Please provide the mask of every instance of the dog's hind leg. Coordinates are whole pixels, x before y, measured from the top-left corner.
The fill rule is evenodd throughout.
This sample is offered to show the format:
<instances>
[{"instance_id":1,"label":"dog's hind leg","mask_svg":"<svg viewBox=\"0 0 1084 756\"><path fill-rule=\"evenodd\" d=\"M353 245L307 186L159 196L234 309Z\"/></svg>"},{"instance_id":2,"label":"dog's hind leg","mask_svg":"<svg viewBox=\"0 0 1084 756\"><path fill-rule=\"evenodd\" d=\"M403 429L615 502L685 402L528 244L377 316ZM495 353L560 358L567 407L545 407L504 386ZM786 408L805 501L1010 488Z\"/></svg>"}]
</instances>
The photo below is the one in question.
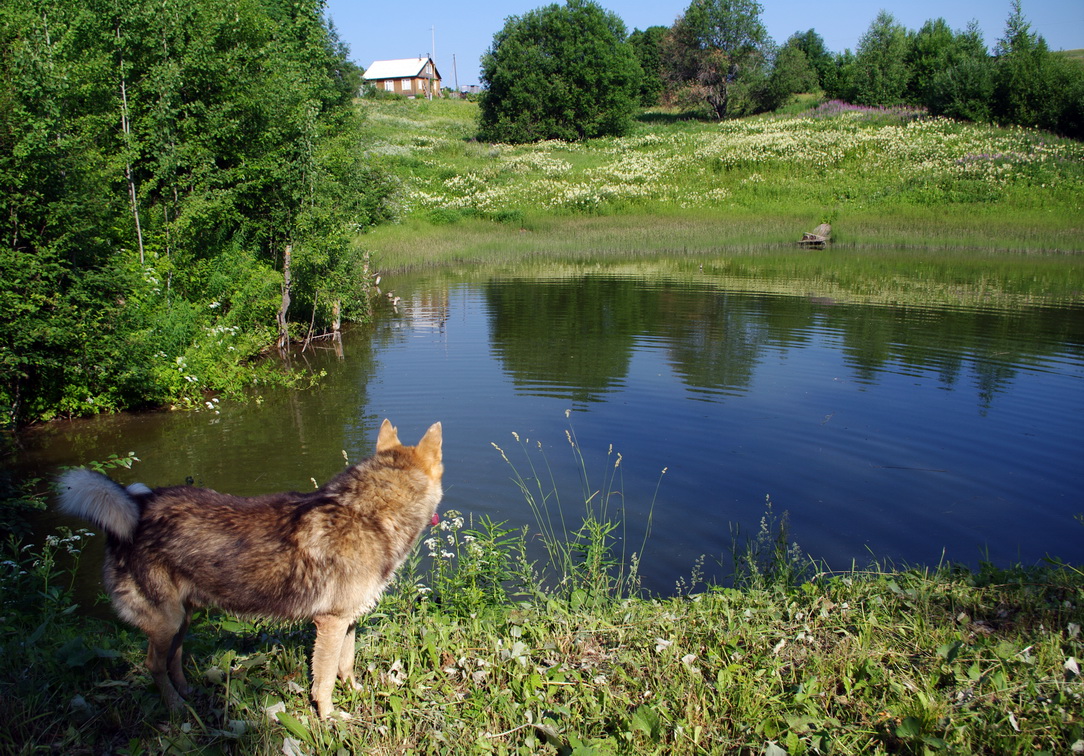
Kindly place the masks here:
<instances>
[{"instance_id":1,"label":"dog's hind leg","mask_svg":"<svg viewBox=\"0 0 1084 756\"><path fill-rule=\"evenodd\" d=\"M182 640L188 624L188 613L179 605L175 607L163 606L156 617L143 628L148 636L147 666L167 708L176 712L184 707L183 697L190 692L182 672L180 656Z\"/></svg>"},{"instance_id":2,"label":"dog's hind leg","mask_svg":"<svg viewBox=\"0 0 1084 756\"><path fill-rule=\"evenodd\" d=\"M318 615L313 618L317 630L313 653L312 670L312 698L316 705L318 714L322 719L327 718L333 711L331 700L332 692L343 651L343 647L349 630L350 638L351 656L353 647L353 624L350 619L334 615Z\"/></svg>"},{"instance_id":3,"label":"dog's hind leg","mask_svg":"<svg viewBox=\"0 0 1084 756\"><path fill-rule=\"evenodd\" d=\"M350 624L345 635L340 653L338 665L338 678L354 690L360 690L361 686L357 683L355 675L355 648L356 622Z\"/></svg>"},{"instance_id":4,"label":"dog's hind leg","mask_svg":"<svg viewBox=\"0 0 1084 756\"><path fill-rule=\"evenodd\" d=\"M193 691L187 682L183 672L183 644L191 619L191 608L186 606L183 621L176 633L170 647L167 666L169 678L174 687L181 696L187 698Z\"/></svg>"}]
</instances>

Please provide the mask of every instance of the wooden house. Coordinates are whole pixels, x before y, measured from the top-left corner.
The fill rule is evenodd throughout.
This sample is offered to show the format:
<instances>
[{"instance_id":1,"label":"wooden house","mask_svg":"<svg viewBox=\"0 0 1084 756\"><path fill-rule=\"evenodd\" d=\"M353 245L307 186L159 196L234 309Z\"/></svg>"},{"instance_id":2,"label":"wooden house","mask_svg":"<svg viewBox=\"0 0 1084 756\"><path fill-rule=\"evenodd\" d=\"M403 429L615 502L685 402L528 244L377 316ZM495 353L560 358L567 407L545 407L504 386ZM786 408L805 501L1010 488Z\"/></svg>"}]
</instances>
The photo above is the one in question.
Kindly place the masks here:
<instances>
[{"instance_id":1,"label":"wooden house","mask_svg":"<svg viewBox=\"0 0 1084 756\"><path fill-rule=\"evenodd\" d=\"M403 95L411 98L418 97L432 98L441 96L441 77L431 58L425 56L413 58L375 61L365 70L364 80L381 90Z\"/></svg>"}]
</instances>

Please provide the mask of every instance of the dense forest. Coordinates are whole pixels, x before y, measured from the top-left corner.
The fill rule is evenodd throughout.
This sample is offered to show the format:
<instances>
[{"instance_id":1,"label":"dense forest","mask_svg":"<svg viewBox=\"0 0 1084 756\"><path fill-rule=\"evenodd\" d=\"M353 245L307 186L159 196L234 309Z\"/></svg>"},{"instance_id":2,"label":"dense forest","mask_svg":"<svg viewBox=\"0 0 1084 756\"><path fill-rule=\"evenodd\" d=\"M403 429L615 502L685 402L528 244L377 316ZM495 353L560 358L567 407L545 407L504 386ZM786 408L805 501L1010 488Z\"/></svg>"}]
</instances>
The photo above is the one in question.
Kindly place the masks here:
<instances>
[{"instance_id":1,"label":"dense forest","mask_svg":"<svg viewBox=\"0 0 1084 756\"><path fill-rule=\"evenodd\" d=\"M0 412L4 425L187 399L201 402L203 390L235 388L253 378L244 361L278 339L297 338L338 318L364 316L366 264L350 242L359 229L381 219L389 181L363 164L353 99L360 75L326 21L322 0L1 0L0 19L0 212L3 228L0 275Z\"/></svg>"}]
</instances>

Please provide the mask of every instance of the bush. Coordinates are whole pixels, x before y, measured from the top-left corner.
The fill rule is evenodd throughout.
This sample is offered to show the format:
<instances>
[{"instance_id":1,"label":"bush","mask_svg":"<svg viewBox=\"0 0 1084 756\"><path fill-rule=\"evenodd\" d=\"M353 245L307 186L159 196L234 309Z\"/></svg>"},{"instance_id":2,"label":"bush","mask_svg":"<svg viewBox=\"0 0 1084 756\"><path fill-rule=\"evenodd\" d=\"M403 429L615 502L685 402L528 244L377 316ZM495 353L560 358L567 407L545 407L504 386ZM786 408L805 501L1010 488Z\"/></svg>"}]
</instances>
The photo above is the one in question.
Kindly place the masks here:
<instances>
[{"instance_id":1,"label":"bush","mask_svg":"<svg viewBox=\"0 0 1084 756\"><path fill-rule=\"evenodd\" d=\"M620 18L588 0L569 0L565 6L552 5L509 19L482 60L482 80L487 88L481 98L479 138L487 141L521 143L550 139L573 140L626 133L631 125L642 74Z\"/></svg>"}]
</instances>

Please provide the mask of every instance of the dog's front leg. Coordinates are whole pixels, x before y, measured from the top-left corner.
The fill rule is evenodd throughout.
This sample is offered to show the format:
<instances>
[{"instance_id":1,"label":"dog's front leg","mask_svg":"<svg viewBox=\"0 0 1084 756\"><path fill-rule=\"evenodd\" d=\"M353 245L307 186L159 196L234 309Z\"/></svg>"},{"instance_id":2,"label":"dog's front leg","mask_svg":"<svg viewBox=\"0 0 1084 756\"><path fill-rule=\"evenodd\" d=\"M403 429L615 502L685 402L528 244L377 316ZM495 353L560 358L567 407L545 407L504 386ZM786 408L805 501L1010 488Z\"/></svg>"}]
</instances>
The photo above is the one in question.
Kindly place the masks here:
<instances>
[{"instance_id":1,"label":"dog's front leg","mask_svg":"<svg viewBox=\"0 0 1084 756\"><path fill-rule=\"evenodd\" d=\"M351 658L353 654L353 624L350 619L333 615L319 615L313 618L316 626L316 636L313 653L312 672L313 681L311 695L321 719L327 718L333 711L331 697L337 673L340 667L340 660L344 652L343 646L349 631L351 641L350 646Z\"/></svg>"}]
</instances>

